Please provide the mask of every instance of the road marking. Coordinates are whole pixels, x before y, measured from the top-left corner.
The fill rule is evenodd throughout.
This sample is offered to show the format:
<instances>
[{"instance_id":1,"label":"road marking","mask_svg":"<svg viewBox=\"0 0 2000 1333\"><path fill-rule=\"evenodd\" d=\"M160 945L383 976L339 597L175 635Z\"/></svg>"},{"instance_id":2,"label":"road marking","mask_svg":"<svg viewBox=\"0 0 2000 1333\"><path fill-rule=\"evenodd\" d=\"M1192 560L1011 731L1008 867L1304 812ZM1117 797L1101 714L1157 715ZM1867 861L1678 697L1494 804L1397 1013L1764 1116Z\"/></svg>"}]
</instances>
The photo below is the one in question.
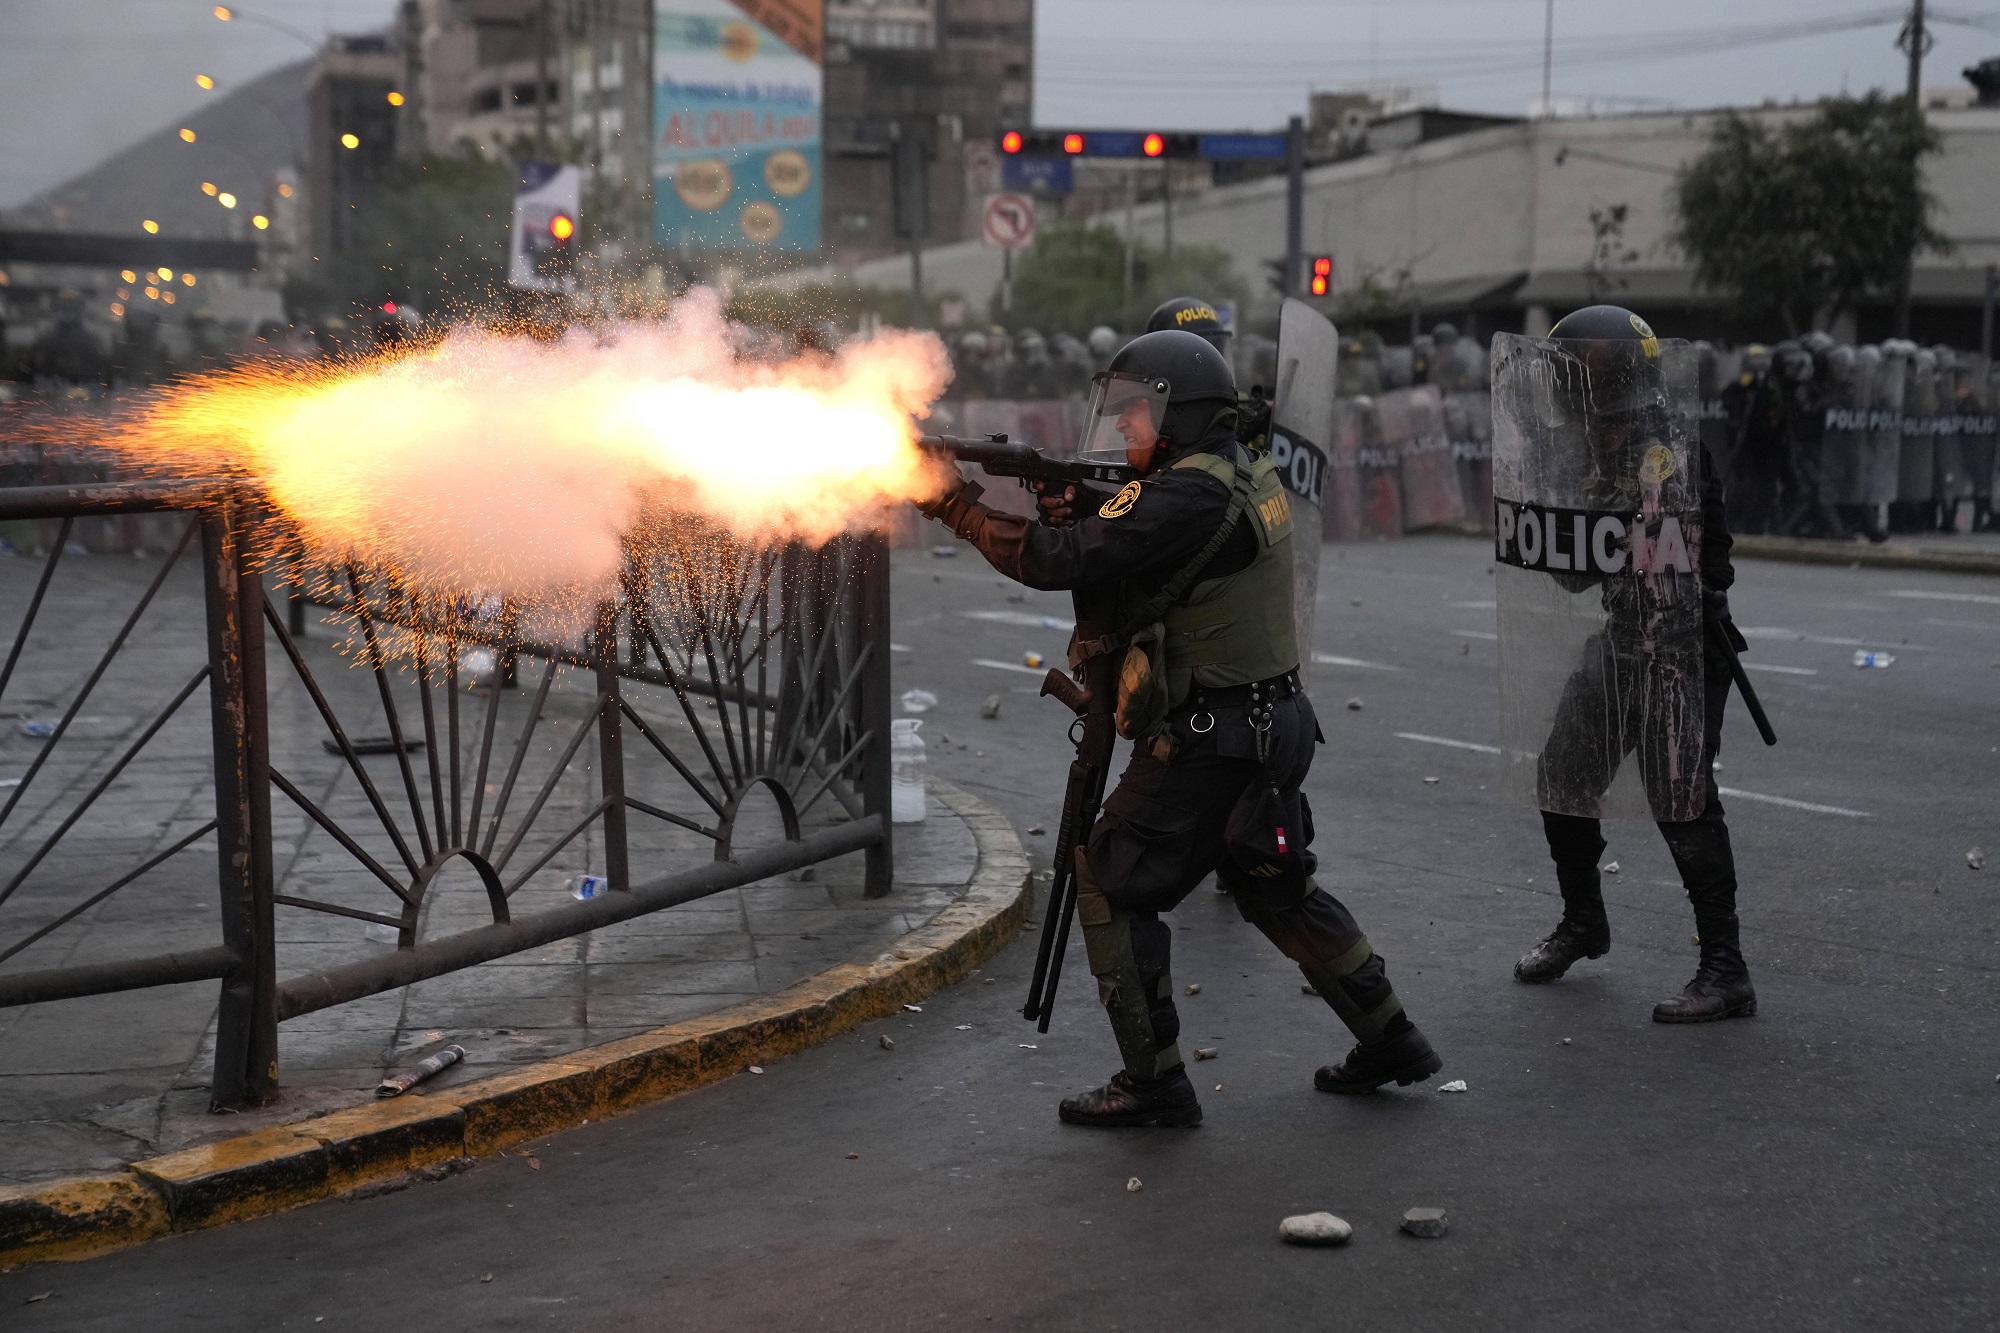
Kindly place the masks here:
<instances>
[{"instance_id":1,"label":"road marking","mask_svg":"<svg viewBox=\"0 0 2000 1333\"><path fill-rule=\"evenodd\" d=\"M893 652L912 652L915 650L909 645L892 642L889 649Z\"/></svg>"},{"instance_id":2,"label":"road marking","mask_svg":"<svg viewBox=\"0 0 2000 1333\"><path fill-rule=\"evenodd\" d=\"M1720 787L1716 789L1724 795L1811 812L1854 818L1872 817L1870 813L1841 807L1807 802L1728 787Z\"/></svg>"},{"instance_id":3,"label":"road marking","mask_svg":"<svg viewBox=\"0 0 2000 1333\"><path fill-rule=\"evenodd\" d=\"M1311 661L1316 665L1349 667L1388 671L1403 671L1401 667L1354 658L1318 652L1313 652Z\"/></svg>"},{"instance_id":4,"label":"road marking","mask_svg":"<svg viewBox=\"0 0 2000 1333\"><path fill-rule=\"evenodd\" d=\"M1819 674L1818 669L1747 662L1741 663L1746 670L1792 675L1811 676Z\"/></svg>"},{"instance_id":5,"label":"road marking","mask_svg":"<svg viewBox=\"0 0 2000 1333\"><path fill-rule=\"evenodd\" d=\"M999 610L965 611L960 613L962 617L996 623L1035 628L1051 629L1068 631L1074 629L1074 621L1055 617L1022 612Z\"/></svg>"},{"instance_id":6,"label":"road marking","mask_svg":"<svg viewBox=\"0 0 2000 1333\"><path fill-rule=\"evenodd\" d=\"M1497 641L1498 635L1494 632L1461 629L1452 631L1453 636L1490 641Z\"/></svg>"},{"instance_id":7,"label":"road marking","mask_svg":"<svg viewBox=\"0 0 2000 1333\"><path fill-rule=\"evenodd\" d=\"M1416 733L1406 733L1400 732L1393 734L1399 738L1425 743L1476 752L1496 755L1502 752L1500 747Z\"/></svg>"},{"instance_id":8,"label":"road marking","mask_svg":"<svg viewBox=\"0 0 2000 1333\"><path fill-rule=\"evenodd\" d=\"M1856 638L1811 635L1779 627L1739 627L1739 632L1747 639L1780 640L1846 647L1872 647L1888 651L1934 652L1939 650L1930 647L1901 643L1892 645L1882 641Z\"/></svg>"},{"instance_id":9,"label":"road marking","mask_svg":"<svg viewBox=\"0 0 2000 1333\"><path fill-rule=\"evenodd\" d=\"M1455 601L1448 603L1453 607L1469 609L1484 609L1491 610L1497 608L1497 602L1493 600L1473 600L1469 601Z\"/></svg>"},{"instance_id":10,"label":"road marking","mask_svg":"<svg viewBox=\"0 0 2000 1333\"><path fill-rule=\"evenodd\" d=\"M1814 803L1727 787L1718 787L1719 792L1724 795L1816 813L1855 818L1873 817L1870 812ZM1398 738L1424 743L1488 754L1501 754L1500 747L1418 733L1399 732L1393 734Z\"/></svg>"},{"instance_id":11,"label":"road marking","mask_svg":"<svg viewBox=\"0 0 2000 1333\"><path fill-rule=\"evenodd\" d=\"M1031 667L1018 663L983 658L970 660L972 665L1034 675L1039 677L1046 675L1047 667Z\"/></svg>"},{"instance_id":12,"label":"road marking","mask_svg":"<svg viewBox=\"0 0 2000 1333\"><path fill-rule=\"evenodd\" d=\"M1915 590L1888 591L1885 595L1898 598L1973 603L1987 605L2000 605L2000 596L1984 594Z\"/></svg>"}]
</instances>

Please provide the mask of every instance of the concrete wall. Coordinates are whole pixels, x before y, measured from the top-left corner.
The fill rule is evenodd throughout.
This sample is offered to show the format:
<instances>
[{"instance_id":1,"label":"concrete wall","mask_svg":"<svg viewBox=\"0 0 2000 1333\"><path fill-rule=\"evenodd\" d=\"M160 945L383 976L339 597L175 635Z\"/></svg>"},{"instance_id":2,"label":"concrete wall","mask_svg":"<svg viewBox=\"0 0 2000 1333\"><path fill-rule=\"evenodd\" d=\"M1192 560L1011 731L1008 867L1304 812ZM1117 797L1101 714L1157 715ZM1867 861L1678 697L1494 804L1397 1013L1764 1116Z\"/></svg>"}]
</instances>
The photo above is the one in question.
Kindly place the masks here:
<instances>
[{"instance_id":1,"label":"concrete wall","mask_svg":"<svg viewBox=\"0 0 2000 1333\"><path fill-rule=\"evenodd\" d=\"M1687 266L1669 247L1667 192L1676 169L1703 145L1715 114L1678 112L1595 118L1558 118L1498 126L1309 170L1303 218L1305 252L1334 254L1339 286L1350 291L1371 273L1390 286L1404 270L1419 289L1470 288L1526 275L1516 305L1572 305L1584 299L1593 246L1590 210L1624 204L1628 210L1623 246L1639 256L1615 271L1637 298L1689 300ZM2000 108L1932 111L1946 146L1929 164L1929 184L1941 202L1941 228L1957 242L1950 256L1927 256L1919 263L1918 298L1975 301L1987 263L2000 263ZM1174 203L1174 240L1219 246L1230 254L1238 270L1261 291L1266 261L1281 256L1284 236L1284 180L1275 177L1217 189ZM956 290L982 304L1000 282L1001 256L974 243L927 250L924 281L929 291ZM863 285L908 288L909 260L899 257L857 265L850 273ZM1163 239L1162 207L1156 201L1133 210L1133 233L1156 245ZM1761 112L1774 120L1811 115L1809 106ZM1119 208L1099 217L1122 231L1126 214Z\"/></svg>"}]
</instances>

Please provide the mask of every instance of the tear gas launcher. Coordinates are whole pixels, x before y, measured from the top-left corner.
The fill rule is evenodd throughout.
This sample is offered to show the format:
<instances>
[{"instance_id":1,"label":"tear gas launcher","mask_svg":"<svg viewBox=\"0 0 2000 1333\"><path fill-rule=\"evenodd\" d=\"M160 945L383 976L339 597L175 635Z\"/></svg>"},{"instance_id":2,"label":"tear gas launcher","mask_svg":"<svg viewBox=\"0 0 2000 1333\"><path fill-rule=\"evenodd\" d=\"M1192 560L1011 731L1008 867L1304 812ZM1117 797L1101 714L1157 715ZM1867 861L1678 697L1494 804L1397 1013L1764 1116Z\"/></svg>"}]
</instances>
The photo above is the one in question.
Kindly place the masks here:
<instances>
[{"instance_id":1,"label":"tear gas launcher","mask_svg":"<svg viewBox=\"0 0 2000 1333\"><path fill-rule=\"evenodd\" d=\"M1121 486L1137 478L1137 471L1129 466L1050 458L1024 442L1011 442L1004 433L971 438L942 435L924 435L917 442L927 452L959 462L978 464L989 476L1018 478L1031 490L1039 492L1048 487L1095 482Z\"/></svg>"}]
</instances>

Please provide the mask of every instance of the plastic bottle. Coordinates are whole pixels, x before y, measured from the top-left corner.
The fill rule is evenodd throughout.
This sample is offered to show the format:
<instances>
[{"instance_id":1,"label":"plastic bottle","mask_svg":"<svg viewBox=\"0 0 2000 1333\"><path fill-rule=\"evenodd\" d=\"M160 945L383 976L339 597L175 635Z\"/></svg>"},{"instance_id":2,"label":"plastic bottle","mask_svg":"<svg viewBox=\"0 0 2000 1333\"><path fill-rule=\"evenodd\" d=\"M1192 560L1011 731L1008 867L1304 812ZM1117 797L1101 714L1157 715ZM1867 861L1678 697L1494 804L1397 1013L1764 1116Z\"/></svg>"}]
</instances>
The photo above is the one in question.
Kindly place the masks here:
<instances>
[{"instance_id":1,"label":"plastic bottle","mask_svg":"<svg viewBox=\"0 0 2000 1333\"><path fill-rule=\"evenodd\" d=\"M918 732L922 724L921 719L901 718L891 721L891 816L893 824L921 823L927 816L924 776L926 761L925 744Z\"/></svg>"},{"instance_id":2,"label":"plastic bottle","mask_svg":"<svg viewBox=\"0 0 2000 1333\"><path fill-rule=\"evenodd\" d=\"M609 891L608 879L603 876L585 873L571 877L568 883L570 895L579 900L587 900L600 896Z\"/></svg>"}]
</instances>

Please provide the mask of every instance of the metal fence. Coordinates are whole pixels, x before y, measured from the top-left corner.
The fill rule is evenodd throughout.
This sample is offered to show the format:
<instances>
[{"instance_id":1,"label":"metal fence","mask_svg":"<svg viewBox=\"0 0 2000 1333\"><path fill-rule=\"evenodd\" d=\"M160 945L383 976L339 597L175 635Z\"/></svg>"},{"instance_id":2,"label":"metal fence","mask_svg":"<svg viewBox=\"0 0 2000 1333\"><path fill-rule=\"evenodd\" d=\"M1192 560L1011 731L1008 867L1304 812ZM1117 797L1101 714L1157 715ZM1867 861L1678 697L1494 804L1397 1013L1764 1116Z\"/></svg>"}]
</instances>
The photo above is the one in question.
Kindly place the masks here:
<instances>
[{"instance_id":1,"label":"metal fence","mask_svg":"<svg viewBox=\"0 0 2000 1333\"><path fill-rule=\"evenodd\" d=\"M659 516L625 546L615 594L586 605L524 605L478 594L440 595L378 570L304 565L295 540L248 489L223 482L181 481L0 488L0 520L44 520L47 550L0 676L0 707L35 630L74 651L82 678L16 785L0 793L0 964L22 953L180 854L214 844L221 939L210 948L0 975L0 1007L204 980L221 981L212 1099L220 1107L268 1101L279 1084L279 1022L860 850L869 897L890 889L888 560L880 535L844 536L823 547L744 545L685 518ZM157 849L66 904L10 931L6 905L38 870L206 685L212 734L213 819ZM117 751L87 761L30 820L24 806L117 657L139 651L133 632L181 560L198 559L205 602L205 659L183 679L157 677L166 699ZM167 515L179 530L152 580L86 672L92 648L62 642L64 616L47 594L79 521L138 514ZM396 949L278 979L276 914L295 911L353 919L395 936ZM420 939L420 913L449 867L474 872L490 921ZM280 892L274 826L297 826L288 856L317 830L338 850L307 892ZM582 838L601 867L602 893L580 898L551 889L552 864ZM278 690L323 737L315 751L284 730L286 752L274 758L271 698ZM749 851L736 846L747 801L772 805L784 836ZM319 604L320 643L307 636L306 593ZM346 639L336 652L324 640L327 623Z\"/></svg>"}]
</instances>

